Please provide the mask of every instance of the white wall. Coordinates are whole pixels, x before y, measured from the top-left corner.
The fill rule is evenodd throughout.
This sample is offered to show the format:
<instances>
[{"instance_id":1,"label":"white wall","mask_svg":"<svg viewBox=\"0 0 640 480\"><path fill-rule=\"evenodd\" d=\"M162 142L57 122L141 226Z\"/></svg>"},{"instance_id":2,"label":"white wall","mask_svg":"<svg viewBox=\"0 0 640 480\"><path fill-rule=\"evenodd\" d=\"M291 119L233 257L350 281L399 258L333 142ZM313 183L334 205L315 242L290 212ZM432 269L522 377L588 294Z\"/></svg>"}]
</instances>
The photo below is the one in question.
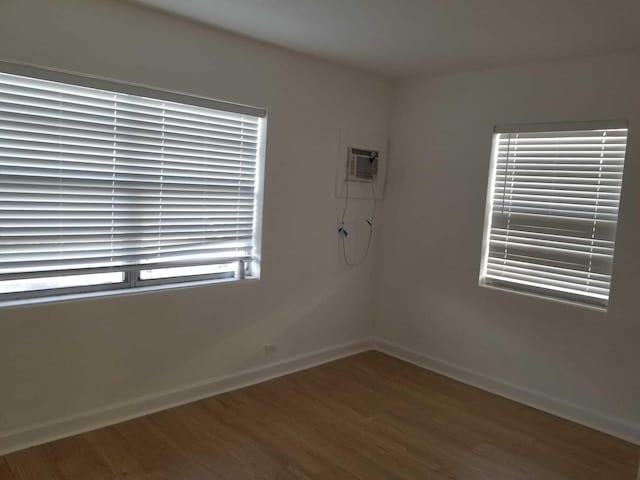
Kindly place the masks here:
<instances>
[{"instance_id":1,"label":"white wall","mask_svg":"<svg viewBox=\"0 0 640 480\"><path fill-rule=\"evenodd\" d=\"M0 308L0 437L10 431L167 390L263 364L368 337L371 331L371 261L356 270L343 266L336 232L336 216L343 204L334 197L335 167L339 128L357 126L386 131L391 87L386 81L118 1L106 0L13 0L0 4L0 58L73 71L269 108L265 187L262 279L257 282L236 283L15 308ZM263 348L265 343L277 343L276 356L266 357ZM356 210L369 209L369 204L356 202Z\"/></svg>"},{"instance_id":2,"label":"white wall","mask_svg":"<svg viewBox=\"0 0 640 480\"><path fill-rule=\"evenodd\" d=\"M397 85L391 131L390 167L383 209L377 261L377 336L421 355L424 362L505 392L520 392L519 397L558 406L571 403L577 409L564 409L601 427L624 430L640 441L640 319L638 303L640 279L640 129L640 54L623 54L609 57L499 69L403 81ZM478 287L485 204L493 125L501 123L598 120L624 118L631 121L615 261L611 305L607 314L584 308Z\"/></svg>"},{"instance_id":3,"label":"white wall","mask_svg":"<svg viewBox=\"0 0 640 480\"><path fill-rule=\"evenodd\" d=\"M459 371L468 371L586 409L640 431L640 347L640 322L636 306L640 269L637 247L640 243L638 137L634 127L640 120L640 55L633 54L410 80L397 84L387 188L378 227L377 261L352 270L343 266L335 232L336 215L343 205L333 197L339 127L385 130L391 91L386 81L114 0L13 0L0 4L0 58L69 70L269 108L263 242L263 276L259 282L237 283L25 307L0 309L0 445L16 431L88 411L284 359L368 337L376 309L375 335ZM612 305L607 313L477 287L492 127L497 123L628 118L632 120L615 266ZM369 210L368 203L357 203L352 222ZM276 356L264 357L263 344L277 343Z\"/></svg>"}]
</instances>

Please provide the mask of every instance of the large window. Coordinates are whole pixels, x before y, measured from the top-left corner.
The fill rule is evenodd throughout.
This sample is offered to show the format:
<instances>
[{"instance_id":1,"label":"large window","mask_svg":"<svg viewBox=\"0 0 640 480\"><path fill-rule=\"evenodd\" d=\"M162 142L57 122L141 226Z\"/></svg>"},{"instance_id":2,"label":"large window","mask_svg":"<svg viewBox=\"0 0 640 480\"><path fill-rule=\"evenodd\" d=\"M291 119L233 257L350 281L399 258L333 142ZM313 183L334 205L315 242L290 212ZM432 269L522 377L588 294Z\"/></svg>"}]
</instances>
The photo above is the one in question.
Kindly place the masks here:
<instances>
[{"instance_id":1,"label":"large window","mask_svg":"<svg viewBox=\"0 0 640 480\"><path fill-rule=\"evenodd\" d=\"M0 175L0 300L135 287L168 282L255 277L259 274L259 250L261 170L265 125L264 110L173 93L0 63Z\"/></svg>"},{"instance_id":2,"label":"large window","mask_svg":"<svg viewBox=\"0 0 640 480\"><path fill-rule=\"evenodd\" d=\"M487 214L480 283L494 286L605 307L609 301L613 259L627 137L626 122L605 122L567 125L537 125L496 127L487 205Z\"/></svg>"}]
</instances>

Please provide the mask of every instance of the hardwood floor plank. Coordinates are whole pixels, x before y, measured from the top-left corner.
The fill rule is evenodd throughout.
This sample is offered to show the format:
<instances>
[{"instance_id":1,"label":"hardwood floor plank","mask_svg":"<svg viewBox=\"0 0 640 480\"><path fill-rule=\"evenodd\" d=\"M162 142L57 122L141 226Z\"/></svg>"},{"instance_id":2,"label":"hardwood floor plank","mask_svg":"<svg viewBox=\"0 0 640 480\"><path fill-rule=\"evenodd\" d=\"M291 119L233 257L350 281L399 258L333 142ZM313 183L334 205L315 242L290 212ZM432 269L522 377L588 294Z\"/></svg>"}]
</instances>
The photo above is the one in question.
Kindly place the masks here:
<instances>
[{"instance_id":1,"label":"hardwood floor plank","mask_svg":"<svg viewBox=\"0 0 640 480\"><path fill-rule=\"evenodd\" d=\"M105 428L89 432L85 434L87 440L98 454L103 458L111 474L114 479L141 479L146 478L146 470L134 452L129 446L127 441L118 431L115 426Z\"/></svg>"},{"instance_id":2,"label":"hardwood floor plank","mask_svg":"<svg viewBox=\"0 0 640 480\"><path fill-rule=\"evenodd\" d=\"M196 403L175 409L169 410L152 415L150 419L164 434L170 437L170 441L189 459L202 467L216 478L227 480L249 480L254 476L235 454L234 450L221 438L222 433L206 415Z\"/></svg>"},{"instance_id":3,"label":"hardwood floor plank","mask_svg":"<svg viewBox=\"0 0 640 480\"><path fill-rule=\"evenodd\" d=\"M200 466L195 464L182 454L151 421L147 416L138 419L122 423L114 426L117 432L122 435L134 457L141 465L149 478L168 480L178 479L185 480L200 480L211 476Z\"/></svg>"},{"instance_id":4,"label":"hardwood floor plank","mask_svg":"<svg viewBox=\"0 0 640 480\"><path fill-rule=\"evenodd\" d=\"M17 480L39 480L44 478L54 480L64 480L57 470L57 466L48 449L49 444L43 445L12 453L4 457L10 469Z\"/></svg>"},{"instance_id":5,"label":"hardwood floor plank","mask_svg":"<svg viewBox=\"0 0 640 480\"><path fill-rule=\"evenodd\" d=\"M9 466L4 458L0 458L0 480L15 480L15 478L9 467Z\"/></svg>"},{"instance_id":6,"label":"hardwood floor plank","mask_svg":"<svg viewBox=\"0 0 640 480\"><path fill-rule=\"evenodd\" d=\"M377 352L367 352L311 369L109 427L8 455L0 460L0 480L119 480L199 480L203 479L238 480L276 479L281 480L600 480L640 480L638 469L639 448L629 443L458 382Z\"/></svg>"},{"instance_id":7,"label":"hardwood floor plank","mask_svg":"<svg viewBox=\"0 0 640 480\"><path fill-rule=\"evenodd\" d=\"M56 471L60 477L66 480L83 480L90 478L93 480L108 480L113 477L108 465L103 458L93 447L88 440L86 436L78 435L47 444L42 447L48 451L49 457L55 465Z\"/></svg>"}]
</instances>

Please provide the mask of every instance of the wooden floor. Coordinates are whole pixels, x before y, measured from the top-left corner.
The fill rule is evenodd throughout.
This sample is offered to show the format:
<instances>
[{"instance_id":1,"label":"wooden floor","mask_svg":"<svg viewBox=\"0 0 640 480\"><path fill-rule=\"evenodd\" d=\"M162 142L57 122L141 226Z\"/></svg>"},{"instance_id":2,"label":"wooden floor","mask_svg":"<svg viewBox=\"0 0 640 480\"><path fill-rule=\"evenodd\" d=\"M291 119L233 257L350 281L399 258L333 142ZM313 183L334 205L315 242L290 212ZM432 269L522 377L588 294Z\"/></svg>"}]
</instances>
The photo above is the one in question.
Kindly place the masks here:
<instances>
[{"instance_id":1,"label":"wooden floor","mask_svg":"<svg viewBox=\"0 0 640 480\"><path fill-rule=\"evenodd\" d=\"M455 479L482 480L526 479L535 480L635 480L639 451L633 445L465 385L376 352L367 352L302 372L120 424L0 457L0 480L26 480L153 479L157 480L244 479L417 479L425 480Z\"/></svg>"}]
</instances>

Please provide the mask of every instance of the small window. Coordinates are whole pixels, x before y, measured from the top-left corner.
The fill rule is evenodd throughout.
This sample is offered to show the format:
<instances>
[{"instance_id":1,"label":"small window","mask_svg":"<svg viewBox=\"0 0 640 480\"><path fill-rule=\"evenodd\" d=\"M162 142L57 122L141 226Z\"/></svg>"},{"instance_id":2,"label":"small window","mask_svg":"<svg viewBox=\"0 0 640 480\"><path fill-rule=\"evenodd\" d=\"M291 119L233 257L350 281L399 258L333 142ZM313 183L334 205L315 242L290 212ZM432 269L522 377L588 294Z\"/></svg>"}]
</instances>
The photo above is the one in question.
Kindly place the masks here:
<instances>
[{"instance_id":1,"label":"small window","mask_svg":"<svg viewBox=\"0 0 640 480\"><path fill-rule=\"evenodd\" d=\"M626 121L588 124L496 127L494 138L480 281L481 285L494 286L607 308L609 301L616 230L627 139Z\"/></svg>"},{"instance_id":2,"label":"small window","mask_svg":"<svg viewBox=\"0 0 640 480\"><path fill-rule=\"evenodd\" d=\"M183 281L256 277L259 273L259 201L265 121L264 110L178 94L0 63L0 136L0 300L138 287Z\"/></svg>"}]
</instances>

